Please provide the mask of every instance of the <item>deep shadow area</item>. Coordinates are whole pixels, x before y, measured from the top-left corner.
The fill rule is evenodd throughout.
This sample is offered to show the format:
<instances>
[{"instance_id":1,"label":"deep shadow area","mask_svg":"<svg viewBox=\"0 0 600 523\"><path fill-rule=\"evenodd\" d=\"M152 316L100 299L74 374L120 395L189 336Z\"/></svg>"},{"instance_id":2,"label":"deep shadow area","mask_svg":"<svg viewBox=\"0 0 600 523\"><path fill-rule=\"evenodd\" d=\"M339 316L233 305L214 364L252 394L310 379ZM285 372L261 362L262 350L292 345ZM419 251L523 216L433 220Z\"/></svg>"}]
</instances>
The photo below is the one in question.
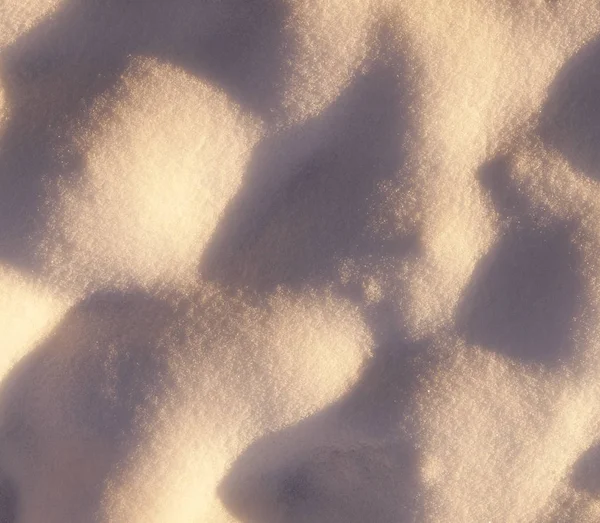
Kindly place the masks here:
<instances>
[{"instance_id":1,"label":"deep shadow area","mask_svg":"<svg viewBox=\"0 0 600 523\"><path fill-rule=\"evenodd\" d=\"M52 523L67 521L87 521L98 507L107 477L115 474L137 441L135 430L144 411L168 383L168 361L157 342L174 312L162 303L141 293L100 293L94 295L71 310L50 336L17 364L3 381L0 391L0 463L6 476L0 483L0 517L13 514L20 508L15 521L45 521Z\"/></svg>"},{"instance_id":2,"label":"deep shadow area","mask_svg":"<svg viewBox=\"0 0 600 523\"><path fill-rule=\"evenodd\" d=\"M504 222L500 240L476 266L470 282L461 299L457 316L457 326L469 343L477 344L523 362L537 363L549 366L559 365L570 356L573 347L570 338L571 323L578 311L578 297L582 291L582 283L578 274L580 259L572 242L573 228L569 223L538 223L528 215L523 198L514 188L507 171L508 165L504 159L498 158L480 168L481 182L489 193Z\"/></svg>"},{"instance_id":3,"label":"deep shadow area","mask_svg":"<svg viewBox=\"0 0 600 523\"><path fill-rule=\"evenodd\" d=\"M600 180L600 107L600 39L596 39L585 46L573 56L559 72L550 87L548 98L542 109L539 132L546 145L558 149L574 167L591 177Z\"/></svg>"},{"instance_id":4,"label":"deep shadow area","mask_svg":"<svg viewBox=\"0 0 600 523\"><path fill-rule=\"evenodd\" d=\"M275 0L168 0L70 0L3 51L0 67L6 105L9 111L8 125L0 138L0 259L26 270L37 269L33 255L44 226L43 207L46 183L59 177L68 178L82 172L84 161L72 143L79 129L88 130L99 123L90 120L90 110L98 96L117 96L115 87L131 58L138 55L155 57L162 61L175 65L223 89L247 111L253 112L268 120L272 110L277 108L284 57L293 44L285 41L282 32L287 14L283 3Z\"/></svg>"},{"instance_id":5,"label":"deep shadow area","mask_svg":"<svg viewBox=\"0 0 600 523\"><path fill-rule=\"evenodd\" d=\"M421 521L423 516L419 492L421 487L418 474L418 447L414 438L416 430L411 424L411 402L419 383L419 378L428 366L422 347L397 345L383 348L365 369L357 385L338 402L293 426L276 433L268 434L249 446L233 464L218 489L219 495L232 514L246 523L362 523L366 521L381 523L404 523Z\"/></svg>"},{"instance_id":6,"label":"deep shadow area","mask_svg":"<svg viewBox=\"0 0 600 523\"><path fill-rule=\"evenodd\" d=\"M583 491L597 498L600 497L600 444L595 444L580 456L573 468L571 479L572 485L579 491Z\"/></svg>"},{"instance_id":7,"label":"deep shadow area","mask_svg":"<svg viewBox=\"0 0 600 523\"><path fill-rule=\"evenodd\" d=\"M401 257L415 246L415 238L380 234L370 228L383 204L382 183L390 182L396 187L402 186L400 175L404 162L403 140L411 125L407 110L411 91L407 78L401 74L401 58L395 57L389 60L374 61L368 71L358 74L332 105L312 120L292 129L267 138L257 147L238 193L229 204L200 261L201 277L235 288L244 288L267 293L280 285L297 288L307 284L318 286L335 281L340 260L350 258L362 263L387 257Z\"/></svg>"},{"instance_id":8,"label":"deep shadow area","mask_svg":"<svg viewBox=\"0 0 600 523\"><path fill-rule=\"evenodd\" d=\"M0 523L16 523L17 519L17 502L18 504L17 492L12 482L8 478L0 477Z\"/></svg>"}]
</instances>

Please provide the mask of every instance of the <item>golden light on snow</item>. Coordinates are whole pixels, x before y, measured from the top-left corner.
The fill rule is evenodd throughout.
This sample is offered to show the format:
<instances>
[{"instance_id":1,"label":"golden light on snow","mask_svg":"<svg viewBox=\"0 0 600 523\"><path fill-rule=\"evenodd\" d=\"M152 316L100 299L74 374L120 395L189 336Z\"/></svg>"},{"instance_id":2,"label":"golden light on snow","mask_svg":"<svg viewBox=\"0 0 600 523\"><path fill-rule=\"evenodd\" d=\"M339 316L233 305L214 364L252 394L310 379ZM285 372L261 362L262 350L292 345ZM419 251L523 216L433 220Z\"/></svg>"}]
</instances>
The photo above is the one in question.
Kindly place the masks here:
<instances>
[{"instance_id":1,"label":"golden light on snow","mask_svg":"<svg viewBox=\"0 0 600 523\"><path fill-rule=\"evenodd\" d=\"M0 7L0 520L12 523L157 523L444 522L597 522L600 516L600 423L600 270L599 109L593 93L599 88L600 7L595 1L255 0L141 2L110 0L5 0Z\"/></svg>"}]
</instances>

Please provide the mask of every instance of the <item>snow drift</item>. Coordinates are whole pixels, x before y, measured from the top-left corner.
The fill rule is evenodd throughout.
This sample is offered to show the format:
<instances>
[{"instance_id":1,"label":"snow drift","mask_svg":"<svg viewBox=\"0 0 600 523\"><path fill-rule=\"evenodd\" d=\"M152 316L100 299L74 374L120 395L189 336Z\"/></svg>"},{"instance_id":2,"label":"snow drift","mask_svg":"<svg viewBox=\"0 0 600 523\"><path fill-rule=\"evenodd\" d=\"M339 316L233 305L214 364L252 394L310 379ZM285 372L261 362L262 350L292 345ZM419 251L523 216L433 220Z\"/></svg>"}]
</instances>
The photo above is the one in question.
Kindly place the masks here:
<instances>
[{"instance_id":1,"label":"snow drift","mask_svg":"<svg viewBox=\"0 0 600 523\"><path fill-rule=\"evenodd\" d=\"M600 5L591 0L406 1L402 0L5 0L0 6L0 521L9 523L120 522L364 523L595 522L600 519L600 180Z\"/></svg>"}]
</instances>

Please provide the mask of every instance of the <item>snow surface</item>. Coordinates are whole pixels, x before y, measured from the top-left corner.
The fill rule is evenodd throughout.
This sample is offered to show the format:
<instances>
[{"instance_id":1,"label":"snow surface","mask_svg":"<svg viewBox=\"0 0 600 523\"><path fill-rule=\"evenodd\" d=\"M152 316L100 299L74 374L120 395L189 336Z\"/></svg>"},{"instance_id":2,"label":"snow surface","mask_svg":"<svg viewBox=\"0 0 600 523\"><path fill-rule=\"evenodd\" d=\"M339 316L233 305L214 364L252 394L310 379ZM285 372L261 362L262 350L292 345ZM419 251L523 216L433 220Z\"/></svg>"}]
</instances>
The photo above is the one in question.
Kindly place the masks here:
<instances>
[{"instance_id":1,"label":"snow surface","mask_svg":"<svg viewBox=\"0 0 600 523\"><path fill-rule=\"evenodd\" d=\"M600 517L600 3L585 0L0 0L0 523L596 523Z\"/></svg>"}]
</instances>

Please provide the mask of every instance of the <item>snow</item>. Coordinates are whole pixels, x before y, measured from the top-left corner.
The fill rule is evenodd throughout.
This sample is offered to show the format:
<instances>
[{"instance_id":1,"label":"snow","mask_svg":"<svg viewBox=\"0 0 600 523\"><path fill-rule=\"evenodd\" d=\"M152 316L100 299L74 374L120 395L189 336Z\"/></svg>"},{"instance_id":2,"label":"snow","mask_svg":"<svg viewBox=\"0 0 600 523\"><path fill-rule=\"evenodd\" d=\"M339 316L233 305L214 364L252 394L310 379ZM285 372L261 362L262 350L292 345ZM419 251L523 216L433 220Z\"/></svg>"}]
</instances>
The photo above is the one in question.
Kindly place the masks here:
<instances>
[{"instance_id":1,"label":"snow","mask_svg":"<svg viewBox=\"0 0 600 523\"><path fill-rule=\"evenodd\" d=\"M600 4L591 0L458 0L451 2L424 0L144 0L3 0L0 9L0 521L10 523L98 522L331 523L597 522L600 518L600 192L598 181Z\"/></svg>"}]
</instances>

